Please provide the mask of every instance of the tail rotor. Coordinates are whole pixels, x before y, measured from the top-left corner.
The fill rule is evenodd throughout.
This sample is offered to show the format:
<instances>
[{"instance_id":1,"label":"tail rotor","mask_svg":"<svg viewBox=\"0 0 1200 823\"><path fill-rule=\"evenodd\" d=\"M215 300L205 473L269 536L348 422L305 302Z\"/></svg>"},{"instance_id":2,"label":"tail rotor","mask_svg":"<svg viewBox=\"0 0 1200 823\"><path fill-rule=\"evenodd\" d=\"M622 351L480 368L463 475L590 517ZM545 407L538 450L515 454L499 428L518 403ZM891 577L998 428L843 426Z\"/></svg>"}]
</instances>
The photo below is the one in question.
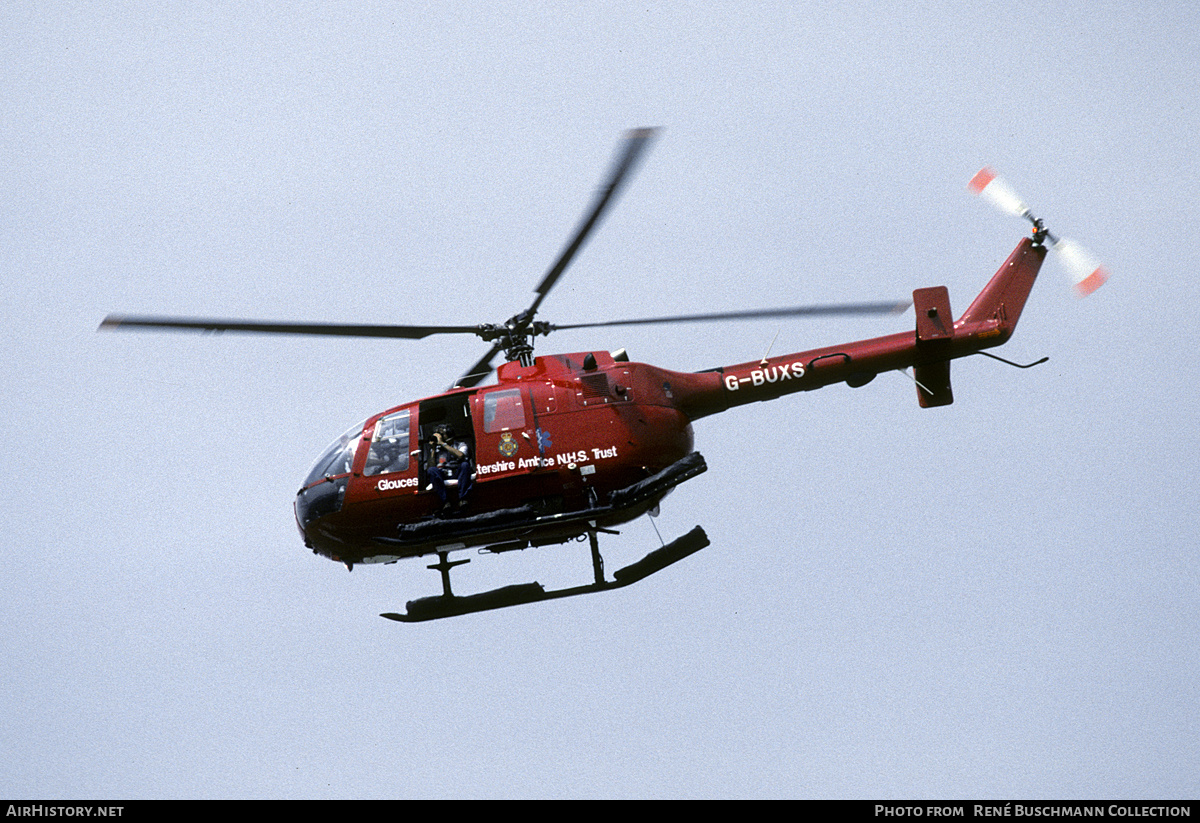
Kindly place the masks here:
<instances>
[{"instance_id":1,"label":"tail rotor","mask_svg":"<svg viewBox=\"0 0 1200 823\"><path fill-rule=\"evenodd\" d=\"M1094 256L1078 243L1070 239L1056 237L1045 228L1042 220L1035 217L1013 188L991 169L986 167L976 174L969 183L969 189L1003 213L1027 219L1033 224L1035 242L1049 241L1049 246L1071 279L1077 296L1082 297L1089 295L1105 283L1109 275L1108 271Z\"/></svg>"}]
</instances>

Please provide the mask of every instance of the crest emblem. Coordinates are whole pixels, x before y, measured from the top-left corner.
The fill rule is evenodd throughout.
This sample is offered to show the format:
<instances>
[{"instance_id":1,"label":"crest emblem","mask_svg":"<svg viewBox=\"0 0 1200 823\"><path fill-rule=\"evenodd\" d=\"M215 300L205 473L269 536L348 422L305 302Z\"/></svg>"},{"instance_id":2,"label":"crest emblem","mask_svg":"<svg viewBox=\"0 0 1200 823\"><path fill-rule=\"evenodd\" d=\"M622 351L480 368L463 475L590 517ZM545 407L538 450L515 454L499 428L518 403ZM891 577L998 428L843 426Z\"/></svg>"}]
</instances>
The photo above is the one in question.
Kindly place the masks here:
<instances>
[{"instance_id":1,"label":"crest emblem","mask_svg":"<svg viewBox=\"0 0 1200 823\"><path fill-rule=\"evenodd\" d=\"M499 452L506 457L511 457L519 450L519 444L511 432L502 432L498 448Z\"/></svg>"}]
</instances>

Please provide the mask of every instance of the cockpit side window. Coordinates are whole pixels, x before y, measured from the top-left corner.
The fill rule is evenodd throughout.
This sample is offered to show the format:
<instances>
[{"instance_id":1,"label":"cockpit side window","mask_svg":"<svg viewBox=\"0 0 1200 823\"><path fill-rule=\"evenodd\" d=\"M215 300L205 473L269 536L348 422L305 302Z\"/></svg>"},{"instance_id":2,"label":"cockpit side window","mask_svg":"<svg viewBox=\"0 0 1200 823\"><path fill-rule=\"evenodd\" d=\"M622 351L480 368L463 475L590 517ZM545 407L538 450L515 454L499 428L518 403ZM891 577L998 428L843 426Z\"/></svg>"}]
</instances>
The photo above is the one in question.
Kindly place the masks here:
<instances>
[{"instance_id":1,"label":"cockpit side window","mask_svg":"<svg viewBox=\"0 0 1200 823\"><path fill-rule=\"evenodd\" d=\"M524 412L520 389L509 389L490 392L484 398L484 432L489 433L524 428L525 424Z\"/></svg>"},{"instance_id":2,"label":"cockpit side window","mask_svg":"<svg viewBox=\"0 0 1200 823\"><path fill-rule=\"evenodd\" d=\"M406 409L381 419L376 424L364 472L368 476L406 471L409 467L410 421L410 410Z\"/></svg>"}]
</instances>

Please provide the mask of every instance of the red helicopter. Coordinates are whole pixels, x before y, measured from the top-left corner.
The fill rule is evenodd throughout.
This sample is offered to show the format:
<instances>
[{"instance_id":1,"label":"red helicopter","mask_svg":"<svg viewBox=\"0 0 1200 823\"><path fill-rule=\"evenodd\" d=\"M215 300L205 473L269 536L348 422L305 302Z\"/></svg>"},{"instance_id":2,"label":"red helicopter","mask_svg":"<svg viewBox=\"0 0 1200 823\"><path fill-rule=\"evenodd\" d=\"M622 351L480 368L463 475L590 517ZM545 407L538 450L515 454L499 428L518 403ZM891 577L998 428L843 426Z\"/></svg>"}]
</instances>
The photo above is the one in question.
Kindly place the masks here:
<instances>
[{"instance_id":1,"label":"red helicopter","mask_svg":"<svg viewBox=\"0 0 1200 823\"><path fill-rule=\"evenodd\" d=\"M945 286L914 290L915 329L888 335L689 374L629 361L624 352L592 351L534 357L533 339L557 330L607 326L807 316L877 314L906 310L909 302L800 307L564 325L535 320L538 309L632 171L657 130L640 128L627 134L604 187L567 246L539 284L532 305L503 323L468 326L340 325L109 315L101 329L163 329L418 339L437 334L474 334L493 345L446 393L390 408L351 428L318 457L297 494L294 509L300 533L311 551L347 565L394 562L402 558L436 555L444 592L408 602L405 614L382 614L393 621L414 622L628 586L710 545L700 526L606 578L597 536L656 509L673 487L706 471L705 459L693 449L692 421L738 406L841 383L860 388L883 371L911 369L921 407L951 404L950 361L1003 344L1011 337L1050 243L1075 270L1079 293L1094 291L1108 275L1075 244L1052 237L1005 183L985 168L970 186L1003 210L1029 219L1034 225L968 309L955 321ZM534 582L463 596L452 593L449 571L469 559L450 559L451 552L472 548L495 553L588 539L593 567L593 582L551 591ZM498 355L505 355L494 385L481 386Z\"/></svg>"}]
</instances>

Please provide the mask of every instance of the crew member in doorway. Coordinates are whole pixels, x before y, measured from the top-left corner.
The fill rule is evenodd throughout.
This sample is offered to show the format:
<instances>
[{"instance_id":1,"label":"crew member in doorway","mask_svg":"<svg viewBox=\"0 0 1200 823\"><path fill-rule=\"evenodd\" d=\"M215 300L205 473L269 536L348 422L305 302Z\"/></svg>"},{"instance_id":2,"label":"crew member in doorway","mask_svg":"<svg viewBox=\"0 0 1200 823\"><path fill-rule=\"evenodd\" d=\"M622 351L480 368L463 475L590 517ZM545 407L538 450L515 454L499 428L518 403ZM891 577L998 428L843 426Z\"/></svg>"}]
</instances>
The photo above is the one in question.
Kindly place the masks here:
<instances>
[{"instance_id":1,"label":"crew member in doorway","mask_svg":"<svg viewBox=\"0 0 1200 823\"><path fill-rule=\"evenodd\" d=\"M472 486L472 465L467 442L455 437L452 428L445 423L436 428L433 437L434 453L432 467L426 472L432 487L442 504L438 514L444 515L467 506L467 498ZM456 481L453 497L446 481L451 479Z\"/></svg>"}]
</instances>

